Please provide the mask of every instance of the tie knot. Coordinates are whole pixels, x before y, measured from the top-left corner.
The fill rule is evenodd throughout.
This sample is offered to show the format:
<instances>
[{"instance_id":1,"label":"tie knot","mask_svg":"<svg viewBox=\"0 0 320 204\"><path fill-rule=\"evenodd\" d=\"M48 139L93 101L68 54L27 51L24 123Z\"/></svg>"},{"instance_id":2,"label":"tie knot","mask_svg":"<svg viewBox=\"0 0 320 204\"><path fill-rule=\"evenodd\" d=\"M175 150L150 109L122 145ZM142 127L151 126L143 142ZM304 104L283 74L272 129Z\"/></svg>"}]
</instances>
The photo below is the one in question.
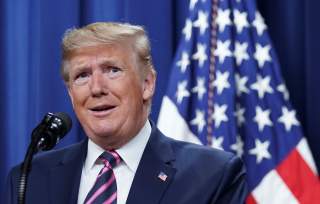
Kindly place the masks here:
<instances>
[{"instance_id":1,"label":"tie knot","mask_svg":"<svg viewBox=\"0 0 320 204\"><path fill-rule=\"evenodd\" d=\"M110 151L106 151L102 153L99 157L107 167L113 168L121 162L121 159L117 152L116 152L112 150Z\"/></svg>"}]
</instances>

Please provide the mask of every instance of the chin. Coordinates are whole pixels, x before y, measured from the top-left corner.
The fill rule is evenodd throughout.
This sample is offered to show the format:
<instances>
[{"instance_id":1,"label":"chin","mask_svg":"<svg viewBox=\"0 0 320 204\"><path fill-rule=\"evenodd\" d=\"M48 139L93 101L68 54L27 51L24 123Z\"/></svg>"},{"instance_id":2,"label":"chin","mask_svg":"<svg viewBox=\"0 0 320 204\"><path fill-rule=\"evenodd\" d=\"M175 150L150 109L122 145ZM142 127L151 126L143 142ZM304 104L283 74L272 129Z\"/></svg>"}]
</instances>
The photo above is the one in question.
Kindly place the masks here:
<instances>
[{"instance_id":1,"label":"chin","mask_svg":"<svg viewBox=\"0 0 320 204\"><path fill-rule=\"evenodd\" d=\"M116 128L112 127L109 122L103 121L92 120L88 123L84 123L87 125L82 125L84 130L87 134L88 135L92 135L92 136L96 135L100 137L100 136L109 135L113 133Z\"/></svg>"},{"instance_id":2,"label":"chin","mask_svg":"<svg viewBox=\"0 0 320 204\"><path fill-rule=\"evenodd\" d=\"M104 127L102 128L96 128L92 130L93 134L99 137L108 137L115 134L115 131L112 127L112 129L110 128Z\"/></svg>"}]
</instances>

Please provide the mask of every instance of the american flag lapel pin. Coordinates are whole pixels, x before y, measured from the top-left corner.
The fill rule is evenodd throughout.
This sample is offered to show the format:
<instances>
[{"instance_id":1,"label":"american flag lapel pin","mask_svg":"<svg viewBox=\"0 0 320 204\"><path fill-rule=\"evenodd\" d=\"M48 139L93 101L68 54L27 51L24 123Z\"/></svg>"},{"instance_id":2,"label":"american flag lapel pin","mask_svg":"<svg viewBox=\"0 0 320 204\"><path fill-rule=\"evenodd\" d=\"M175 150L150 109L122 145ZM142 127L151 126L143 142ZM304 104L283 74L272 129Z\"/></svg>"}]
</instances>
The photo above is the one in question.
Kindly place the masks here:
<instances>
[{"instance_id":1,"label":"american flag lapel pin","mask_svg":"<svg viewBox=\"0 0 320 204\"><path fill-rule=\"evenodd\" d=\"M158 176L158 177L161 181L165 182L168 177L165 173L161 171Z\"/></svg>"}]
</instances>

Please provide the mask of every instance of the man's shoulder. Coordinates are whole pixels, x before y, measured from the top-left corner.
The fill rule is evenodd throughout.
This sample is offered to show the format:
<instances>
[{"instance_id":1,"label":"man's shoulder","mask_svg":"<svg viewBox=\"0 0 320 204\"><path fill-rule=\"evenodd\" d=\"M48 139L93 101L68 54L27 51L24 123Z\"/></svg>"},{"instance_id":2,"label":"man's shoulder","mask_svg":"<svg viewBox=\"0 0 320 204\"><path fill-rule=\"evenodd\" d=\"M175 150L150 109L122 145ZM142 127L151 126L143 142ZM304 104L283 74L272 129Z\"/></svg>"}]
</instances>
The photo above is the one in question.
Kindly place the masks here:
<instances>
[{"instance_id":1,"label":"man's shoulder","mask_svg":"<svg viewBox=\"0 0 320 204\"><path fill-rule=\"evenodd\" d=\"M62 192L61 188L62 189L66 189L66 192L70 192L70 181L75 180L75 178L78 174L77 169L82 166L83 157L86 153L86 140L60 149L40 153L33 157L31 167L28 178L28 183L29 197L27 203L38 203L35 201L39 199L44 199L44 203L49 203L46 200L48 197L49 188L53 185L59 187L58 191ZM7 180L6 194L6 199L9 199L7 203L11 203L10 199L12 199L12 203L16 203L16 198L9 196L18 194L17 190L18 190L19 183L21 170L21 163L11 169L8 175ZM65 188L68 183L69 186Z\"/></svg>"},{"instance_id":2,"label":"man's shoulder","mask_svg":"<svg viewBox=\"0 0 320 204\"><path fill-rule=\"evenodd\" d=\"M153 125L153 130L152 134L156 136L157 140L160 144L161 147L163 142L163 144L167 145L168 143L177 158L182 158L186 157L190 158L203 157L203 159L198 158L201 160L220 160L225 161L229 160L236 155L232 154L234 153L224 151L219 149L199 144L178 140L164 134L152 123Z\"/></svg>"},{"instance_id":3,"label":"man's shoulder","mask_svg":"<svg viewBox=\"0 0 320 204\"><path fill-rule=\"evenodd\" d=\"M226 164L232 162L241 163L241 159L234 154L230 152L228 152L218 149L207 146L179 140L174 139L165 135L160 131L157 133L161 135L161 141L170 145L173 152L175 156L176 163L183 166L188 164L192 165L196 164L200 165L204 165L208 167L213 166L217 167L220 166L225 166Z\"/></svg>"},{"instance_id":4,"label":"man's shoulder","mask_svg":"<svg viewBox=\"0 0 320 204\"><path fill-rule=\"evenodd\" d=\"M172 146L177 158L182 157L182 158L186 157L191 159L200 160L198 161L225 162L236 156L233 153L224 151L222 150L203 145L193 143L189 142L181 141L170 138L167 139L171 142Z\"/></svg>"},{"instance_id":5,"label":"man's shoulder","mask_svg":"<svg viewBox=\"0 0 320 204\"><path fill-rule=\"evenodd\" d=\"M32 169L46 169L56 165L66 160L71 159L81 152L81 151L85 151L85 149L81 149L85 146L86 141L80 141L82 142L75 143L62 148L40 153L34 156L33 160L32 161ZM16 172L20 170L21 163L12 168L11 172Z\"/></svg>"}]
</instances>

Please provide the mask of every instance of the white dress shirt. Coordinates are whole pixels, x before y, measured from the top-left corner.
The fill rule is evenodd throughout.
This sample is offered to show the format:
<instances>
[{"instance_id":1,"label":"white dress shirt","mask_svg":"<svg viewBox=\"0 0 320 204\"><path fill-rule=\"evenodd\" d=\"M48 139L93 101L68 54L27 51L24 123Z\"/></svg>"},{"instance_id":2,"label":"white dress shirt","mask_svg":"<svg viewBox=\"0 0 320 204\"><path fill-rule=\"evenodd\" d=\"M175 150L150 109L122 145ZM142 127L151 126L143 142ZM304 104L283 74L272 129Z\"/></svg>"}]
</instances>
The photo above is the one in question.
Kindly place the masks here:
<instances>
[{"instance_id":1,"label":"white dress shirt","mask_svg":"<svg viewBox=\"0 0 320 204\"><path fill-rule=\"evenodd\" d=\"M144 150L150 136L151 132L151 126L148 119L145 124L138 134L134 137L126 144L120 148L115 151L119 154L123 161L113 169L115 175L117 186L117 204L125 204L128 196L131 185L140 161ZM87 195L93 186L99 172L103 168L103 164L97 160L98 158L105 150L93 142L89 138L88 143L88 147L86 159L83 166L78 196L78 204L83 204L84 201Z\"/></svg>"}]
</instances>

